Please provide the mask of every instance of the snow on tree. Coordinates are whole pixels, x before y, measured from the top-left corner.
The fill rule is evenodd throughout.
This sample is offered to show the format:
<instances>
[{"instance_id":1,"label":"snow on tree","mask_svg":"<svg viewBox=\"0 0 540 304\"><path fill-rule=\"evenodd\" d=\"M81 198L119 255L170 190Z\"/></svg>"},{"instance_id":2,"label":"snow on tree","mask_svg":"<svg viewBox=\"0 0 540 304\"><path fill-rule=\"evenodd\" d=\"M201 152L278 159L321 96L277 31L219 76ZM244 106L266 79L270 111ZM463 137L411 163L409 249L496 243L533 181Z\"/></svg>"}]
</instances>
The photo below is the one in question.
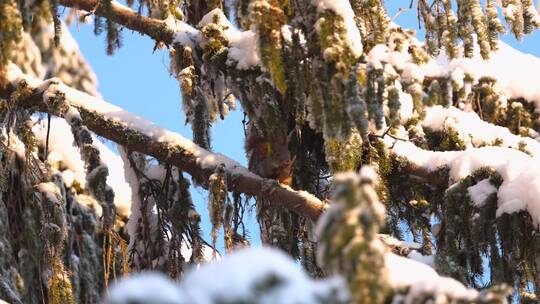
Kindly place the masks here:
<instances>
[{"instance_id":1,"label":"snow on tree","mask_svg":"<svg viewBox=\"0 0 540 304\"><path fill-rule=\"evenodd\" d=\"M13 303L331 303L536 303L540 297L540 94L533 71L540 70L540 59L518 51L498 40L507 31L520 39L540 27L540 18L532 0L413 0L425 35L420 42L415 33L394 23L381 0L215 0L127 1L127 6L111 0L52 0L36 2L0 0L0 299ZM101 99L96 78L59 14L65 8L70 9L67 19L92 20L96 35L105 33L108 55L121 46L121 31L124 27L155 39L155 48L167 48L170 53L170 74L178 80L186 121L193 129L193 142ZM248 168L212 149L211 125L241 107L247 117L245 148ZM207 189L213 240L205 240L200 228L201 210L196 210L190 194L191 185ZM249 248L251 241L244 222L253 201L264 249ZM98 140L100 136L118 145L120 156ZM217 239L222 237L225 251L218 255Z\"/></svg>"}]
</instances>

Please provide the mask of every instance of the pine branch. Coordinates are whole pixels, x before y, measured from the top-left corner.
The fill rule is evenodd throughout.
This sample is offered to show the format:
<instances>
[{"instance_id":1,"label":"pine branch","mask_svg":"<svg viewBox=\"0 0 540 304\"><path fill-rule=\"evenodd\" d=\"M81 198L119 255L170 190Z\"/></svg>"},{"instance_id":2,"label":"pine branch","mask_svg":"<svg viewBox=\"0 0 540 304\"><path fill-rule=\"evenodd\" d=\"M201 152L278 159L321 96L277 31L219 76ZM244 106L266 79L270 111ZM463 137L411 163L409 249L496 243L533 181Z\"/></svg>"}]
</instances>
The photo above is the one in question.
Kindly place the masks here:
<instances>
[{"instance_id":1,"label":"pine branch","mask_svg":"<svg viewBox=\"0 0 540 304\"><path fill-rule=\"evenodd\" d=\"M60 0L59 4L66 7L74 8L89 11L99 16L107 18L127 28L146 35L159 42L167 44L173 43L175 31L168 26L164 21L143 16L133 11L133 10L113 1L110 5L110 10L105 10L105 7L101 5L99 0Z\"/></svg>"},{"instance_id":2,"label":"pine branch","mask_svg":"<svg viewBox=\"0 0 540 304\"><path fill-rule=\"evenodd\" d=\"M53 79L44 81L22 74L16 66L10 64L7 75L13 89L24 82L33 93L29 98L19 101L18 105L27 108L35 108L39 111L46 112L56 116L64 117L69 116L68 109L73 108L78 110L85 126L98 135L124 146L131 151L136 151L153 157L158 160L178 167L192 176L197 183L207 188L209 177L219 165L225 164L227 188L231 191L264 198L278 206L286 208L315 221L325 209L325 204L314 196L304 191L297 191L274 180L263 178L253 173L235 161L218 153L212 153L202 148L180 135L161 128L147 120L85 93L68 87ZM49 96L59 91L65 95L66 106L53 109L49 108L43 100L44 96Z\"/></svg>"}]
</instances>

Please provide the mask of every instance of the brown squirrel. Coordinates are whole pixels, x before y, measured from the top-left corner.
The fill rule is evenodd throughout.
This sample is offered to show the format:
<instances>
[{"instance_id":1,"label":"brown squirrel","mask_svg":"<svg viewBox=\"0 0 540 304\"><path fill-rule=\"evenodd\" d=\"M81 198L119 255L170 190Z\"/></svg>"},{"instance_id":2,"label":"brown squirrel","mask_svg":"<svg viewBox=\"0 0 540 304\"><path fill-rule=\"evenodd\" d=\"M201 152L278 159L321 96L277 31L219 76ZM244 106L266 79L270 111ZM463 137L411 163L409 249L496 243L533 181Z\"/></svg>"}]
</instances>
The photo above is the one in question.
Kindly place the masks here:
<instances>
[{"instance_id":1,"label":"brown squirrel","mask_svg":"<svg viewBox=\"0 0 540 304\"><path fill-rule=\"evenodd\" d=\"M245 148L248 160L248 164L249 170L262 177L276 179L281 183L287 185L291 185L292 181L292 170L294 162L294 158L291 154L288 148L289 139L285 132L276 132L263 136L259 130L250 122L247 130Z\"/></svg>"}]
</instances>

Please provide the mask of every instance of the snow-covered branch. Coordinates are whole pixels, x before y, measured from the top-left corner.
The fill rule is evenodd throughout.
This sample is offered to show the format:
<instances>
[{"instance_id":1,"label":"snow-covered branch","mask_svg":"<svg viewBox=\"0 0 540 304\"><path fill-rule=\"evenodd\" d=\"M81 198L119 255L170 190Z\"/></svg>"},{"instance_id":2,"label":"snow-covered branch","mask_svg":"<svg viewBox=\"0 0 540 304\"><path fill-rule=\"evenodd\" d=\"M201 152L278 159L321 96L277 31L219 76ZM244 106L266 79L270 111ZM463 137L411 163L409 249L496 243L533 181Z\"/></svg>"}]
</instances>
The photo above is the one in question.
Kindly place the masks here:
<instances>
[{"instance_id":1,"label":"snow-covered branch","mask_svg":"<svg viewBox=\"0 0 540 304\"><path fill-rule=\"evenodd\" d=\"M508 128L492 124L481 119L476 112L466 112L455 107L444 108L438 105L426 109L426 116L422 122L422 127L437 131L455 131L460 139L466 147L480 147L486 145L497 145L523 151L534 157L540 156L540 142L529 137L512 134Z\"/></svg>"},{"instance_id":2,"label":"snow-covered branch","mask_svg":"<svg viewBox=\"0 0 540 304\"><path fill-rule=\"evenodd\" d=\"M151 273L134 275L122 280L112 288L105 298L103 303L131 303L135 302L172 303L215 303L212 299L225 299L231 302L318 303L352 303L344 281L338 277L314 280L308 276L287 256L275 249L263 247L236 251L215 263L204 264L195 271L188 272L179 285L160 275ZM392 303L431 303L430 301L438 303L492 303L504 296L504 287L497 294L497 290L486 290L482 292L469 288L451 278L440 276L433 268L419 262L387 252L383 257L387 266L390 270L388 280L393 291ZM258 286L255 292L252 286Z\"/></svg>"},{"instance_id":3,"label":"snow-covered branch","mask_svg":"<svg viewBox=\"0 0 540 304\"><path fill-rule=\"evenodd\" d=\"M106 10L99 0L60 0L59 2L62 6L94 12L96 15L106 17L115 22L127 28L149 36L156 41L168 44L172 43L174 38L174 32L164 21L143 16L124 6L114 1L111 1L110 10Z\"/></svg>"},{"instance_id":4,"label":"snow-covered branch","mask_svg":"<svg viewBox=\"0 0 540 304\"><path fill-rule=\"evenodd\" d=\"M49 96L57 92L64 94L67 108L74 108L79 111L83 124L96 134L124 146L131 151L136 151L154 157L158 160L171 164L190 174L197 183L207 187L209 177L219 165L224 164L227 177L227 188L231 191L264 198L272 202L313 220L317 219L324 209L324 203L314 196L304 191L296 191L289 187L278 183L274 180L263 178L253 173L235 161L218 153L213 153L201 148L179 134L161 128L143 118L104 101L51 80L42 81L22 74L15 65L11 65L8 72L8 78L14 87L24 82L33 92L30 98L19 102L21 106L28 107L37 107L40 111L49 112L54 115L65 117L69 113L61 111L62 107L48 108L43 100L44 96Z\"/></svg>"},{"instance_id":5,"label":"snow-covered branch","mask_svg":"<svg viewBox=\"0 0 540 304\"><path fill-rule=\"evenodd\" d=\"M450 178L449 185L459 181L471 175L476 171L485 168L489 168L496 171L504 179L497 192L498 200L497 216L507 213L509 214L525 210L529 212L536 227L540 221L540 201L538 200L540 189L539 165L538 158L532 157L516 149L499 147L469 148L463 151L430 151L422 149L409 142L398 141L394 145L392 151L396 156L403 157L414 167L428 174L445 167L449 169Z\"/></svg>"}]
</instances>

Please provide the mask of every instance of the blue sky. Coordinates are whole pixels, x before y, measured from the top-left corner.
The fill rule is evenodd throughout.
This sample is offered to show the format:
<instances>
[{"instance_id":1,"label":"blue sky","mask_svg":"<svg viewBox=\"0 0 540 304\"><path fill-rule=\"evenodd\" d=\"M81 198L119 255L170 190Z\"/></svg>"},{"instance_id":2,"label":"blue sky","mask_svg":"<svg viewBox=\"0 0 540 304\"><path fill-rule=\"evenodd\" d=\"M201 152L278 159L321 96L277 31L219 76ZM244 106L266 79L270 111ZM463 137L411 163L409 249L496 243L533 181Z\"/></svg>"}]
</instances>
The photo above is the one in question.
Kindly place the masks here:
<instances>
[{"instance_id":1,"label":"blue sky","mask_svg":"<svg viewBox=\"0 0 540 304\"><path fill-rule=\"evenodd\" d=\"M158 50L153 52L154 42L147 37L126 29L122 31L123 47L116 51L113 56L107 56L105 50L106 44L104 35L98 36L93 35L93 26L72 24L71 31L78 43L82 52L93 68L99 79L99 89L105 100L144 117L166 128L177 132L192 139L190 127L185 125L185 117L182 111L180 94L177 80L169 74L168 69L169 58L167 50ZM218 121L212 130L213 150L224 154L246 165L246 159L243 148L244 140L242 123L243 113L238 110L232 113L223 121ZM540 34L538 30L532 35L526 36L522 42L518 42L510 35L504 36L503 40L519 50L540 56ZM195 189L192 193L196 204L204 219L203 227L208 237L209 225L206 207L206 195L201 189ZM404 27L418 29L415 8L399 15L395 20L399 24ZM385 0L390 16L394 16L400 8L408 6L409 0ZM257 227L253 223L249 226L253 243L259 243Z\"/></svg>"}]
</instances>

